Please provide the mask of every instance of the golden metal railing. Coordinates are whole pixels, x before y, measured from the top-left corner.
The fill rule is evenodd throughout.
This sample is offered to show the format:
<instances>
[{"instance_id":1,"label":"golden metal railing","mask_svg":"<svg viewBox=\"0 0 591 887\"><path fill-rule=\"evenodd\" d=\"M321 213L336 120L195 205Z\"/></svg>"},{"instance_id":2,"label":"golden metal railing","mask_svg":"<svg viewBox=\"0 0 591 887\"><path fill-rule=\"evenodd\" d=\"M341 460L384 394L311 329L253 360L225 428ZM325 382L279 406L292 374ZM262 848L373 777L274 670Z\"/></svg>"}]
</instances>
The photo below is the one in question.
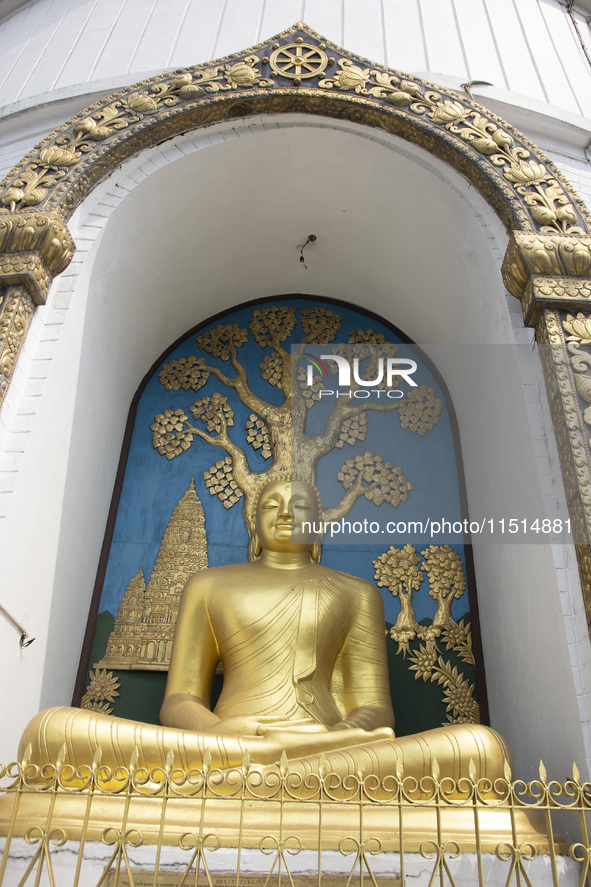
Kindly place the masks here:
<instances>
[{"instance_id":1,"label":"golden metal railing","mask_svg":"<svg viewBox=\"0 0 591 887\"><path fill-rule=\"evenodd\" d=\"M438 766L419 782L399 772L380 780L363 774L342 778L323 767L306 777L290 772L285 757L273 771L262 773L245 758L240 769L215 770L205 761L202 771L176 768L170 752L165 767L149 772L132 759L129 766L111 770L101 765L98 752L92 765L76 769L60 761L42 768L24 763L0 767L0 834L5 836L0 868L0 885L51 885L134 887L163 884L229 887L312 884L370 885L418 883L428 885L488 884L494 870L494 883L531 887L541 884L591 886L591 853L587 817L591 807L591 783L582 783L576 767L566 783L549 782L542 764L537 781L479 780L471 764L471 777L456 781L439 777Z\"/></svg>"}]
</instances>

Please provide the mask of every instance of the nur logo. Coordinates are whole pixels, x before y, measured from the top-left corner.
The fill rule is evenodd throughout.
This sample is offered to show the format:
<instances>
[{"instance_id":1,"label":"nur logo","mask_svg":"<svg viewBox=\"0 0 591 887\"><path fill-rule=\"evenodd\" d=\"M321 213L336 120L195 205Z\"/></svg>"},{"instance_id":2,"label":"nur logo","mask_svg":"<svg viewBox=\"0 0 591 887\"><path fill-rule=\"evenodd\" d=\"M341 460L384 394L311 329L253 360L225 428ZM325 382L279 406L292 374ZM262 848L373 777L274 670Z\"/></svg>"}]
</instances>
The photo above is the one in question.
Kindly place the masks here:
<instances>
[{"instance_id":1,"label":"nur logo","mask_svg":"<svg viewBox=\"0 0 591 887\"><path fill-rule=\"evenodd\" d=\"M318 356L307 352L302 356L307 359L306 378L307 387L313 387L315 371L321 376L321 384L327 385L329 381L329 369L326 362L331 361L335 363L338 376L338 389L349 389L344 391L324 387L317 392L320 398L333 396L360 399L368 398L374 395L379 399L384 395L388 398L397 399L404 397L404 391L394 387L404 381L409 387L417 387L417 383L412 377L417 369L416 361L406 358L384 357L382 356L371 362L371 369L367 368L364 372L370 372L373 378L362 378L363 371L359 365L367 358L349 357L341 355L322 354ZM331 366L331 371L335 373L335 368Z\"/></svg>"},{"instance_id":2,"label":"nur logo","mask_svg":"<svg viewBox=\"0 0 591 887\"><path fill-rule=\"evenodd\" d=\"M317 369L324 382L328 377L328 369L321 359L309 353L305 353L302 355L308 359L306 382L308 387L313 387L313 379L314 369Z\"/></svg>"}]
</instances>

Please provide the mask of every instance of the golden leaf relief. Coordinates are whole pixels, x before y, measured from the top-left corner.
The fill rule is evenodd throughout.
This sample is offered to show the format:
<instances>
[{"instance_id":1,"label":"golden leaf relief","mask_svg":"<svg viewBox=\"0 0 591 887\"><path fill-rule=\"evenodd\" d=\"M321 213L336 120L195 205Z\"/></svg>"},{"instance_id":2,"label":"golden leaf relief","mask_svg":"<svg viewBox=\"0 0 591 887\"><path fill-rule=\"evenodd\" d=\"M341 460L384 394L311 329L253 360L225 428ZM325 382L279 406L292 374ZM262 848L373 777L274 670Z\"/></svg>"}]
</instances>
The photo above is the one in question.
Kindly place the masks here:
<instances>
[{"instance_id":1,"label":"golden leaf relief","mask_svg":"<svg viewBox=\"0 0 591 887\"><path fill-rule=\"evenodd\" d=\"M234 425L234 413L231 406L228 402L227 397L222 396L219 392L215 392L211 397L205 397L197 400L191 407L191 411L195 419L200 420L206 425L208 433L214 431L220 433L223 428Z\"/></svg>"},{"instance_id":2,"label":"golden leaf relief","mask_svg":"<svg viewBox=\"0 0 591 887\"><path fill-rule=\"evenodd\" d=\"M328 361L328 369L310 374L311 364L297 367L295 391L292 387L292 357L283 345L298 325L298 316L293 306L273 305L251 311L248 330L237 324L219 324L195 337L201 349L219 360L231 362L234 373L229 374L203 357L192 356L168 362L160 369L159 380L167 391L199 390L214 376L222 389L195 401L189 410L198 422L191 425L183 409L167 410L156 416L152 429L154 447L169 460L187 450L196 437L225 450L228 457L207 474L209 491L219 496L227 509L237 497L220 496L233 465L232 489L238 488L243 496L245 519L250 523L256 488L272 475L294 469L291 459L297 455L297 474L315 483L319 459L331 450L367 440L369 411L401 410L402 427L424 434L436 425L442 406L433 389L422 386L411 391L409 400L363 402L363 406L338 401L329 416L330 429L326 435L307 433L307 409L319 400L321 388L326 387L326 373L338 373L337 361ZM345 488L341 502L326 511L326 520L336 520L348 513L361 495L378 506L388 502L397 508L414 488L400 467L394 467L381 456L366 452L344 462L337 476ZM335 355L344 350L350 359L352 348L356 356L354 371L367 380L376 379L377 388L385 386L385 379L377 380L384 369L377 366L376 349L383 355L395 355L400 347L384 341L385 335L368 328L349 331L350 344L332 346ZM341 329L342 317L323 305L300 310L299 323L304 336L299 341L303 356L308 342L329 343ZM249 382L247 368L250 364L239 359L238 350L249 338L249 331L258 347L271 349L258 364L263 380L283 391L283 402L267 402ZM263 473L252 472L243 444L227 431L235 422L230 394L248 408L245 440L271 464ZM352 387L359 387L356 375Z\"/></svg>"},{"instance_id":3,"label":"golden leaf relief","mask_svg":"<svg viewBox=\"0 0 591 887\"><path fill-rule=\"evenodd\" d=\"M248 340L248 332L236 324L227 325L219 324L214 330L210 330L197 336L196 340L200 348L209 354L224 361L226 361L234 354L236 350Z\"/></svg>"},{"instance_id":4,"label":"golden leaf relief","mask_svg":"<svg viewBox=\"0 0 591 887\"><path fill-rule=\"evenodd\" d=\"M228 456L224 459L219 461L207 471L203 475L206 487L209 491L211 496L217 495L220 500L226 509L230 508L244 495L234 479L232 459Z\"/></svg>"},{"instance_id":5,"label":"golden leaf relief","mask_svg":"<svg viewBox=\"0 0 591 887\"><path fill-rule=\"evenodd\" d=\"M262 377L270 384L276 387L281 387L281 383L283 379L283 360L277 355L266 355L263 360L259 365ZM305 371L303 377L305 381Z\"/></svg>"},{"instance_id":6,"label":"golden leaf relief","mask_svg":"<svg viewBox=\"0 0 591 887\"><path fill-rule=\"evenodd\" d=\"M443 405L440 399L436 397L434 388L429 388L423 384L410 391L407 397L401 403L399 409L401 423L403 428L416 432L421 436L438 424Z\"/></svg>"},{"instance_id":7,"label":"golden leaf relief","mask_svg":"<svg viewBox=\"0 0 591 887\"><path fill-rule=\"evenodd\" d=\"M464 592L466 583L461 558L458 553L447 544L442 546L431 545L421 553L425 560L422 566L427 573L430 587L429 595L437 599L441 597L452 597L459 598Z\"/></svg>"},{"instance_id":8,"label":"golden leaf relief","mask_svg":"<svg viewBox=\"0 0 591 887\"><path fill-rule=\"evenodd\" d=\"M384 334L380 333L375 333L373 329L364 330L358 329L349 332L349 344L369 344L373 345L386 343L386 338ZM389 347L398 350L395 346L390 345Z\"/></svg>"},{"instance_id":9,"label":"golden leaf relief","mask_svg":"<svg viewBox=\"0 0 591 887\"><path fill-rule=\"evenodd\" d=\"M395 467L381 456L366 452L346 461L337 476L346 490L350 489L359 477L359 482L368 486L361 485L365 498L377 505L387 502L396 507L407 500L409 491L414 490L413 486L403 474L401 467Z\"/></svg>"},{"instance_id":10,"label":"golden leaf relief","mask_svg":"<svg viewBox=\"0 0 591 887\"><path fill-rule=\"evenodd\" d=\"M375 578L379 587L388 587L394 596L398 596L404 588L408 593L419 588L423 580L423 574L417 566L420 560L414 547L409 543L402 548L391 547L372 562L375 569Z\"/></svg>"},{"instance_id":11,"label":"golden leaf relief","mask_svg":"<svg viewBox=\"0 0 591 887\"><path fill-rule=\"evenodd\" d=\"M345 420L342 424L340 431L340 436L335 445L338 448L343 448L344 444L353 445L358 441L365 442L367 435L367 416L363 411Z\"/></svg>"},{"instance_id":12,"label":"golden leaf relief","mask_svg":"<svg viewBox=\"0 0 591 887\"><path fill-rule=\"evenodd\" d=\"M250 328L256 341L260 347L272 346L285 341L295 328L297 322L295 307L283 306L271 306L267 308L253 310L250 324Z\"/></svg>"},{"instance_id":13,"label":"golden leaf relief","mask_svg":"<svg viewBox=\"0 0 591 887\"><path fill-rule=\"evenodd\" d=\"M447 721L454 723L479 722L479 707L474 698L474 687L457 668L443 658L437 645L438 637L444 643L447 651L453 650L460 659L470 665L475 665L470 626L463 618L458 624L451 617L451 603L454 597L460 597L465 588L465 578L460 556L448 546L430 546L421 553L425 560L421 563L414 546L409 543L402 548L391 547L374 561L375 578L379 587L388 587L393 596L400 600L401 609L396 622L389 631L389 635L398 645L397 653L408 659L410 670L415 672L415 679L442 685ZM413 603L413 593L421 589L425 572L429 576L430 595L438 600L438 610L430 624L424 625L417 623ZM412 650L410 645L416 638L425 642Z\"/></svg>"},{"instance_id":14,"label":"golden leaf relief","mask_svg":"<svg viewBox=\"0 0 591 887\"><path fill-rule=\"evenodd\" d=\"M264 459L268 459L272 457L272 452L270 444L269 431L264 421L254 414L251 414L246 422L247 442L252 445L255 450L260 450Z\"/></svg>"},{"instance_id":15,"label":"golden leaf relief","mask_svg":"<svg viewBox=\"0 0 591 887\"><path fill-rule=\"evenodd\" d=\"M159 374L160 383L168 390L199 390L207 381L210 375L210 371L206 366L204 358L191 357L178 359L164 365Z\"/></svg>"},{"instance_id":16,"label":"golden leaf relief","mask_svg":"<svg viewBox=\"0 0 591 887\"><path fill-rule=\"evenodd\" d=\"M305 342L312 344L316 343L325 344L332 341L340 329L342 322L342 318L334 312L329 309L322 307L302 310L300 324L305 334Z\"/></svg>"},{"instance_id":17,"label":"golden leaf relief","mask_svg":"<svg viewBox=\"0 0 591 887\"><path fill-rule=\"evenodd\" d=\"M150 426L153 433L152 439L154 448L162 455L170 460L189 448L193 439L192 433L184 427L189 417L180 409L174 410L165 410L163 414L156 415L154 424Z\"/></svg>"}]
</instances>

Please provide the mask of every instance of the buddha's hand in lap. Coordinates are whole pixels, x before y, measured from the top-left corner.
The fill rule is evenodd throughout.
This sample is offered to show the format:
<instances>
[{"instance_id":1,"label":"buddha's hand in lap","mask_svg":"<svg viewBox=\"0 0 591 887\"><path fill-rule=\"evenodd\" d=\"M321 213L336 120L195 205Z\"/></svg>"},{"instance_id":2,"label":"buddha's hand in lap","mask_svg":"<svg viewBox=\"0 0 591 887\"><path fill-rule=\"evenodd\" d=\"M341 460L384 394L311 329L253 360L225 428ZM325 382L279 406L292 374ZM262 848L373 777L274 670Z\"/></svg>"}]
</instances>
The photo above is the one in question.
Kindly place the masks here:
<instances>
[{"instance_id":1,"label":"buddha's hand in lap","mask_svg":"<svg viewBox=\"0 0 591 887\"><path fill-rule=\"evenodd\" d=\"M297 735L308 734L316 734L317 741L321 744L327 743L334 746L335 741L347 746L357 744L361 745L381 740L393 740L395 731L388 727L381 727L371 730L367 730L342 722L329 726L309 720L295 721L277 721L269 717L268 721L262 721L257 730L257 735L271 737L279 735L289 736L297 739ZM335 733L339 734L338 741Z\"/></svg>"},{"instance_id":2,"label":"buddha's hand in lap","mask_svg":"<svg viewBox=\"0 0 591 887\"><path fill-rule=\"evenodd\" d=\"M315 722L310 719L305 719L297 721L291 721L275 716L235 716L220 720L210 728L208 732L222 734L263 737L268 733L282 733L286 732L293 733L319 733L326 732L327 728L322 724Z\"/></svg>"}]
</instances>

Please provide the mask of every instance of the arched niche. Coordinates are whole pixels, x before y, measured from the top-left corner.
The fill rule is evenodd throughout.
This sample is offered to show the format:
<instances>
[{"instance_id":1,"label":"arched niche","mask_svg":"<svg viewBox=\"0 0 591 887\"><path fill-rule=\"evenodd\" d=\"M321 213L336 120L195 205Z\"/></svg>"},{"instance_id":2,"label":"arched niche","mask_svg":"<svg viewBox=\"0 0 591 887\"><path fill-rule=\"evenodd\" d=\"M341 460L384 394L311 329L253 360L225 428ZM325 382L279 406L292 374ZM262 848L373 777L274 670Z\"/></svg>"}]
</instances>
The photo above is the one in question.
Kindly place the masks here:
<instances>
[{"instance_id":1,"label":"arched niche","mask_svg":"<svg viewBox=\"0 0 591 887\"><path fill-rule=\"evenodd\" d=\"M194 571L248 560L254 502L265 483L287 474L314 483L322 499L322 564L380 585L384 602L391 689L398 736L453 723L489 721L462 460L454 410L445 386L424 355L389 324L352 306L311 296L292 295L256 301L206 321L169 348L145 377L130 415L120 464L124 472L111 508L78 681L82 707L157 724L182 588ZM360 378L381 383L342 388L336 375L325 372L326 352L346 357ZM387 358L413 368L411 374L388 382ZM327 421L342 411L337 442L328 441ZM317 457L302 457L307 442L317 434L321 442ZM264 421L261 402L283 410ZM349 503L346 495L361 472L362 486ZM227 335L236 344L232 360L225 344ZM212 707L220 694L221 677L214 684ZM245 372L247 381L236 381L238 370ZM341 617L335 600L334 621ZM428 521L440 520L438 531ZM230 590L220 586L220 598Z\"/></svg>"}]
</instances>

